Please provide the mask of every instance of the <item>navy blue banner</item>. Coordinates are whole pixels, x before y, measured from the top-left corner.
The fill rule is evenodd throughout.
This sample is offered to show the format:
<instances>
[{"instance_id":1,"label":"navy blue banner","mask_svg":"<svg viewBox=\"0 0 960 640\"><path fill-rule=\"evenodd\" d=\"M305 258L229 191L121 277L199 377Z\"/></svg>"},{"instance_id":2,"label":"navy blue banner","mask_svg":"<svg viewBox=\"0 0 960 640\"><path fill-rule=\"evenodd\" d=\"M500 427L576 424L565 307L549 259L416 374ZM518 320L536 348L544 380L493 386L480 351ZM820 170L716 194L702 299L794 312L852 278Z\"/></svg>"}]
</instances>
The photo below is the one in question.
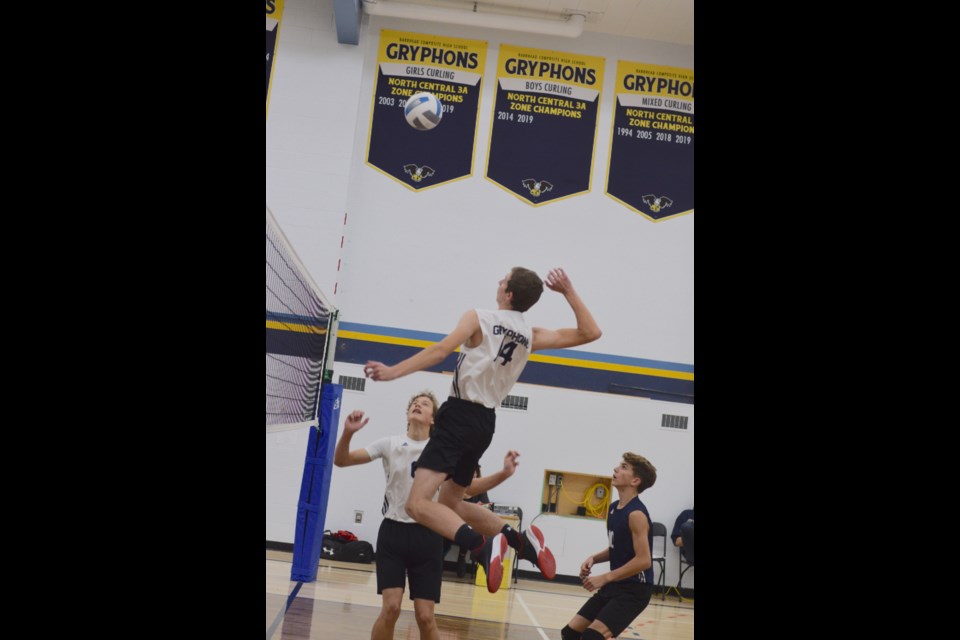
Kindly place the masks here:
<instances>
[{"instance_id":1,"label":"navy blue banner","mask_svg":"<svg viewBox=\"0 0 960 640\"><path fill-rule=\"evenodd\" d=\"M616 99L606 193L635 211L654 221L659 221L694 211L694 87L692 70L621 61L618 65Z\"/></svg>"},{"instance_id":2,"label":"navy blue banner","mask_svg":"<svg viewBox=\"0 0 960 640\"><path fill-rule=\"evenodd\" d=\"M374 91L367 160L369 165L411 189L417 191L471 176L473 172L473 163L482 75L485 58L486 42L382 30L376 87ZM421 131L411 126L404 117L404 107L409 96L422 92L433 93L443 105L442 119L432 130Z\"/></svg>"},{"instance_id":3,"label":"navy blue banner","mask_svg":"<svg viewBox=\"0 0 960 640\"><path fill-rule=\"evenodd\" d=\"M603 58L502 45L498 65L497 85L486 174L487 178L526 202L535 206L590 191L600 92L603 82Z\"/></svg>"},{"instance_id":4,"label":"navy blue banner","mask_svg":"<svg viewBox=\"0 0 960 640\"><path fill-rule=\"evenodd\" d=\"M283 11L284 0L266 0L266 92L267 114L269 108L270 86L270 82L275 59L280 23Z\"/></svg>"}]
</instances>

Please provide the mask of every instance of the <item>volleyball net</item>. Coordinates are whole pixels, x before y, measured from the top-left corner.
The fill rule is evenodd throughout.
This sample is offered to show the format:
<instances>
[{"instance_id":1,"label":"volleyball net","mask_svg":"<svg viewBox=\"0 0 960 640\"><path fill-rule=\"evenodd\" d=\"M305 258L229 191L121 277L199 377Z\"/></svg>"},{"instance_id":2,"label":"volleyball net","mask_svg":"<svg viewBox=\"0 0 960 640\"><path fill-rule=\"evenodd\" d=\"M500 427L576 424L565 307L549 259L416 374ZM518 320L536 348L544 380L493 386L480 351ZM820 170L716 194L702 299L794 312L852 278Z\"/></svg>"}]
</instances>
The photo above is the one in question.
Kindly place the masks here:
<instances>
[{"instance_id":1,"label":"volleyball net","mask_svg":"<svg viewBox=\"0 0 960 640\"><path fill-rule=\"evenodd\" d=\"M332 355L334 351L338 312L313 280L267 206L266 211L266 432L273 432L300 428L316 422L321 382L330 380L332 373Z\"/></svg>"}]
</instances>

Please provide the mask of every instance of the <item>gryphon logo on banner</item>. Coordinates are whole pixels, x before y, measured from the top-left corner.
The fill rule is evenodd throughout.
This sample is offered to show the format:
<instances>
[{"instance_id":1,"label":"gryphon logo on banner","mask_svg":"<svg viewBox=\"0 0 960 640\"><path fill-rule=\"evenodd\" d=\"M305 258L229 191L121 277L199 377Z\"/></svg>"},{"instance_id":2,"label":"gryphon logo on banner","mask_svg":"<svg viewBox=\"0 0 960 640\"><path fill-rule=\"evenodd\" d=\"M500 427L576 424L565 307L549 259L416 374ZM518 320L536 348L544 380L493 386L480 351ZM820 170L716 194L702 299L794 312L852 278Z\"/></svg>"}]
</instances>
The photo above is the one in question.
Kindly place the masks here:
<instances>
[{"instance_id":1,"label":"gryphon logo on banner","mask_svg":"<svg viewBox=\"0 0 960 640\"><path fill-rule=\"evenodd\" d=\"M420 182L422 179L430 177L435 174L435 170L426 165L419 167L414 164L406 164L403 168L406 173L410 175L414 182Z\"/></svg>"},{"instance_id":2,"label":"gryphon logo on banner","mask_svg":"<svg viewBox=\"0 0 960 640\"><path fill-rule=\"evenodd\" d=\"M651 211L655 213L660 211L660 209L668 207L672 205L673 201L665 196L657 197L651 193L642 197L643 201L650 206Z\"/></svg>"},{"instance_id":3,"label":"gryphon logo on banner","mask_svg":"<svg viewBox=\"0 0 960 640\"><path fill-rule=\"evenodd\" d=\"M532 196L537 197L546 192L552 190L553 186L550 182L544 180L542 181L538 181L534 179L526 179L522 181L522 185L529 190Z\"/></svg>"}]
</instances>

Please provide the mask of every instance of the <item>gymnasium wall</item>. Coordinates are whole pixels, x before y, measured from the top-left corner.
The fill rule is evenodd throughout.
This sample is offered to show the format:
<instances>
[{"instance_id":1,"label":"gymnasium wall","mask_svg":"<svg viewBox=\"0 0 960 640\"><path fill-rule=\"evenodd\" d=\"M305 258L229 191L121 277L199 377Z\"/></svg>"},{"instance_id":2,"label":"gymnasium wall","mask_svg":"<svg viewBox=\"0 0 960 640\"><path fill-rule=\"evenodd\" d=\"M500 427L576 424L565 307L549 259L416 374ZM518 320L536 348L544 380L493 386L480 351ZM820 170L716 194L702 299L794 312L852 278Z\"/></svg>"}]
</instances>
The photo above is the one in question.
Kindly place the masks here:
<instances>
[{"instance_id":1,"label":"gymnasium wall","mask_svg":"<svg viewBox=\"0 0 960 640\"><path fill-rule=\"evenodd\" d=\"M617 59L692 68L694 48L590 33L571 39L370 17L363 20L359 46L337 44L331 2L287 1L281 27L267 125L267 202L315 280L340 309L345 332L334 367L335 375L363 376L360 358L379 353L390 363L402 355L395 346L358 339L369 326L394 337L405 332L448 333L466 308L493 307L498 280L515 264L530 267L543 275L550 267L563 266L605 332L601 340L567 353L586 352L600 361L659 362L663 367L693 371L693 214L654 223L604 194ZM657 484L641 495L653 517L670 528L680 511L693 505L694 405L584 390L578 375L604 382L610 371L556 365L548 377L516 385L512 393L529 397L528 412L498 410L497 436L481 463L487 473L499 468L508 447L521 451L521 469L506 483L490 492L492 500L522 507L526 522L539 511L543 468L609 476L624 450L646 455L660 470ZM415 193L365 164L379 33L382 28L488 41L473 177ZM538 207L529 206L484 178L498 55L500 43L606 57L590 193ZM450 375L425 371L390 383L368 383L365 392L345 392L341 416L356 408L366 410L372 421L354 440L355 447L402 431L409 396L427 387L442 399L448 393ZM267 541L292 542L306 432L267 434ZM383 496L383 472L380 463L334 470L326 528L352 530L362 538L375 542ZM603 522L546 515L537 520L557 556L559 574L575 575L583 558L605 546ZM549 327L573 326L574 316L561 296L548 290L526 315L530 324ZM661 428L662 413L689 417L687 430ZM668 549L667 584L677 581L676 551ZM364 511L362 524L353 523L356 510Z\"/></svg>"}]
</instances>

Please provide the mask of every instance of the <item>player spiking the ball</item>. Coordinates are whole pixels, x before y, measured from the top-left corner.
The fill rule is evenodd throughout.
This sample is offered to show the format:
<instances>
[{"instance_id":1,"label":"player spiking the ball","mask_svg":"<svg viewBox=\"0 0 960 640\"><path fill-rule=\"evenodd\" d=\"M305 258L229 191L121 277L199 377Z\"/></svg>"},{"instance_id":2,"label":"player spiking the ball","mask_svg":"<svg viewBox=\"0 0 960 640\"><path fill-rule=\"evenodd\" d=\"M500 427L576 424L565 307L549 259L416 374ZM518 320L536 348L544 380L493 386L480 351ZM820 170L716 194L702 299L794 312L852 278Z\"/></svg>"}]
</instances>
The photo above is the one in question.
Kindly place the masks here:
<instances>
[{"instance_id":1,"label":"player spiking the ball","mask_svg":"<svg viewBox=\"0 0 960 640\"><path fill-rule=\"evenodd\" d=\"M495 428L495 411L519 377L533 351L567 348L589 343L601 338L601 330L562 268L551 269L547 276L546 287L565 296L575 316L576 328L550 329L528 326L522 314L540 299L544 283L534 271L515 266L499 283L496 296L497 310L470 309L464 313L454 330L439 342L392 366L370 360L364 367L365 375L373 380L388 381L437 365L459 346L461 351L454 374L449 396L437 412L434 433L420 457L409 498L405 506L407 513L418 522L467 549L479 554L479 561L486 569L488 591L497 592L501 581L503 556L508 544L518 551L518 556L535 564L549 580L556 574L555 558L545 544L542 532L535 525L519 533L507 525L488 527L482 522L476 531L464 522L462 500L480 458L491 443ZM439 487L439 502L431 501Z\"/></svg>"}]
</instances>

